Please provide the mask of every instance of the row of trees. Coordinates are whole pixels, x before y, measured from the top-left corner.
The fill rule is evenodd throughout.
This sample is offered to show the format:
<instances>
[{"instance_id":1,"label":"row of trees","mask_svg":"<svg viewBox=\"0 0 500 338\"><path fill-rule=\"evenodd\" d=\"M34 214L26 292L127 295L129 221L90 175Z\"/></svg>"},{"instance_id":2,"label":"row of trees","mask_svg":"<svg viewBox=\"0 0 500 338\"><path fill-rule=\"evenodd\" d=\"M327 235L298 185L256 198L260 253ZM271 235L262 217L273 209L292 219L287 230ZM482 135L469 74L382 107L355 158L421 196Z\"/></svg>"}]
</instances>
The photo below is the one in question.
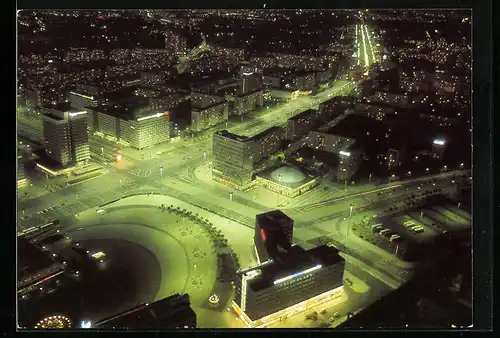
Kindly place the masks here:
<instances>
[{"instance_id":1,"label":"row of trees","mask_svg":"<svg viewBox=\"0 0 500 338\"><path fill-rule=\"evenodd\" d=\"M227 240L220 229L217 228L206 218L201 217L198 213L193 213L193 212L181 207L172 205L166 206L163 203L160 208L187 218L200 225L206 229L214 242L216 249L223 249L223 252L227 250L229 254L222 252L218 254L218 263L220 270L224 270L221 265L224 260L224 256L227 255L234 261L236 269L239 269L240 265L239 261L237 256L229 245ZM221 272L223 271L219 271L219 278L223 278ZM224 271L224 277L227 277L227 275Z\"/></svg>"}]
</instances>

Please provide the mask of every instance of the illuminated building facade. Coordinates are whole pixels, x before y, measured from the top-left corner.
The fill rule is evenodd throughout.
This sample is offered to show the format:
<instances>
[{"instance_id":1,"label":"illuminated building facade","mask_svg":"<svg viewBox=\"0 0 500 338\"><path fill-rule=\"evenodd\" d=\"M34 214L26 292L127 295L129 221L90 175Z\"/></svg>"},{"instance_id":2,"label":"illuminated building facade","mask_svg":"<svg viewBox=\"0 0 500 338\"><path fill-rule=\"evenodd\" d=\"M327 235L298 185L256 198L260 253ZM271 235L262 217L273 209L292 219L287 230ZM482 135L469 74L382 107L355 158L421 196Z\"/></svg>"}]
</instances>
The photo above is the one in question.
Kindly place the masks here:
<instances>
[{"instance_id":1,"label":"illuminated building facade","mask_svg":"<svg viewBox=\"0 0 500 338\"><path fill-rule=\"evenodd\" d=\"M293 236L293 229L294 221L288 216L280 210L276 210L257 215L256 216L255 230L254 237L254 241L258 262L264 262L268 260L277 258L282 250L288 251L291 248Z\"/></svg>"},{"instance_id":2,"label":"illuminated building facade","mask_svg":"<svg viewBox=\"0 0 500 338\"><path fill-rule=\"evenodd\" d=\"M161 109L154 109L142 104L136 105L117 105L113 107L107 106L101 106L97 108L92 112L93 120L93 129L99 134L109 139L120 142L138 149L144 149L170 140L171 132L170 113Z\"/></svg>"},{"instance_id":3,"label":"illuminated building facade","mask_svg":"<svg viewBox=\"0 0 500 338\"><path fill-rule=\"evenodd\" d=\"M87 162L90 158L90 153L88 141L88 133L87 126L88 122L87 111L80 111L72 109L68 110L56 108L52 108L49 113L43 116L43 129L47 155L50 158L63 166L74 164Z\"/></svg>"},{"instance_id":4,"label":"illuminated building facade","mask_svg":"<svg viewBox=\"0 0 500 338\"><path fill-rule=\"evenodd\" d=\"M247 93L249 92L244 93L234 96L233 110L232 108L233 115L238 115L238 116L246 114L251 112L263 106L263 91L259 90L253 92Z\"/></svg>"},{"instance_id":5,"label":"illuminated building facade","mask_svg":"<svg viewBox=\"0 0 500 338\"><path fill-rule=\"evenodd\" d=\"M229 111L228 110L228 104L224 102L208 106L209 107L199 108L193 107L191 113L191 129L194 131L200 131L205 130L211 127L222 123L228 120Z\"/></svg>"},{"instance_id":6,"label":"illuminated building facade","mask_svg":"<svg viewBox=\"0 0 500 338\"><path fill-rule=\"evenodd\" d=\"M161 112L155 113L151 111L147 115L143 115L132 120L132 119L127 120L123 119L119 119L119 129L120 133L119 139L126 142L135 148L140 149L151 147L158 144L166 142L170 140L170 120L168 112Z\"/></svg>"},{"instance_id":7,"label":"illuminated building facade","mask_svg":"<svg viewBox=\"0 0 500 338\"><path fill-rule=\"evenodd\" d=\"M152 303L144 303L108 318L101 320L93 325L92 328L107 329L156 329L175 328L179 329L196 328L196 314L192 309L190 305L190 298L188 294L175 294L171 296Z\"/></svg>"},{"instance_id":8,"label":"illuminated building facade","mask_svg":"<svg viewBox=\"0 0 500 338\"><path fill-rule=\"evenodd\" d=\"M240 136L224 131L217 131L213 136L213 147L212 176L213 180L226 184L238 187L243 187L251 183L253 173L254 155L257 151L257 144L247 137Z\"/></svg>"},{"instance_id":9,"label":"illuminated building facade","mask_svg":"<svg viewBox=\"0 0 500 338\"><path fill-rule=\"evenodd\" d=\"M253 156L254 163L257 163L275 153L280 150L284 136L284 132L283 129L277 126L274 126L259 133L251 137L251 141L257 145L253 147L256 151Z\"/></svg>"},{"instance_id":10,"label":"illuminated building facade","mask_svg":"<svg viewBox=\"0 0 500 338\"><path fill-rule=\"evenodd\" d=\"M306 251L294 245L288 253L275 260L269 260L255 267L238 271L235 296L233 307L242 320L250 327L264 327L332 299L341 296L343 291L343 277L345 262L336 249L326 246L322 246Z\"/></svg>"},{"instance_id":11,"label":"illuminated building facade","mask_svg":"<svg viewBox=\"0 0 500 338\"><path fill-rule=\"evenodd\" d=\"M433 140L432 145L432 153L433 157L438 159L442 159L444 153L446 149L446 140L443 138L437 138Z\"/></svg>"},{"instance_id":12,"label":"illuminated building facade","mask_svg":"<svg viewBox=\"0 0 500 338\"><path fill-rule=\"evenodd\" d=\"M357 147L354 139L322 132L312 131L308 134L307 143L310 148L323 150L337 154L339 162L335 175L336 179L343 181L349 180L356 172L360 165L362 160L361 152Z\"/></svg>"}]
</instances>

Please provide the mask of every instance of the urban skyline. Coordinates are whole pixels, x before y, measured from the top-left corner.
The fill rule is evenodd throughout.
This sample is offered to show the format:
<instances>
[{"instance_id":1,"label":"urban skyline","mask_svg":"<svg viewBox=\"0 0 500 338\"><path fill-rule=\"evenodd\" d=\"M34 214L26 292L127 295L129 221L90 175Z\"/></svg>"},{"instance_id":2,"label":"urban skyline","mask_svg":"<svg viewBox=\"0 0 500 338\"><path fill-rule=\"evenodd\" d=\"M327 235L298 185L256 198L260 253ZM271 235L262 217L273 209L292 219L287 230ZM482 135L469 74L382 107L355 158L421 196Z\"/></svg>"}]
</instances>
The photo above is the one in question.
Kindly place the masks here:
<instances>
[{"instance_id":1,"label":"urban skyline","mask_svg":"<svg viewBox=\"0 0 500 338\"><path fill-rule=\"evenodd\" d=\"M22 328L354 328L406 328L447 328L472 325L471 195L472 191L471 124L472 15L470 10L294 10L163 10L23 10L18 12L17 126L18 266L18 326ZM370 322L370 310L382 317Z\"/></svg>"}]
</instances>

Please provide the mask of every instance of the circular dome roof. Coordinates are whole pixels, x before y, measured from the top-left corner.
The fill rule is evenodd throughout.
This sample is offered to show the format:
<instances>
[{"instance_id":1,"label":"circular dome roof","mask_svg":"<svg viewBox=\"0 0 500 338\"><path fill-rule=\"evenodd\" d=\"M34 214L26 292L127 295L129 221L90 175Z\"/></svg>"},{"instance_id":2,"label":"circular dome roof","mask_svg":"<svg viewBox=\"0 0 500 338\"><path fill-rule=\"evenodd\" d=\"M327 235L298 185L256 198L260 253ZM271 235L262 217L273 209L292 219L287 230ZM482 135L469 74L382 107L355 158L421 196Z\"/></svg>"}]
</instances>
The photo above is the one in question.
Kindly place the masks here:
<instances>
[{"instance_id":1,"label":"circular dome roof","mask_svg":"<svg viewBox=\"0 0 500 338\"><path fill-rule=\"evenodd\" d=\"M294 168L285 166L286 167L281 167L275 170L270 174L273 179L282 183L298 183L304 181L306 178L305 174L298 170Z\"/></svg>"}]
</instances>

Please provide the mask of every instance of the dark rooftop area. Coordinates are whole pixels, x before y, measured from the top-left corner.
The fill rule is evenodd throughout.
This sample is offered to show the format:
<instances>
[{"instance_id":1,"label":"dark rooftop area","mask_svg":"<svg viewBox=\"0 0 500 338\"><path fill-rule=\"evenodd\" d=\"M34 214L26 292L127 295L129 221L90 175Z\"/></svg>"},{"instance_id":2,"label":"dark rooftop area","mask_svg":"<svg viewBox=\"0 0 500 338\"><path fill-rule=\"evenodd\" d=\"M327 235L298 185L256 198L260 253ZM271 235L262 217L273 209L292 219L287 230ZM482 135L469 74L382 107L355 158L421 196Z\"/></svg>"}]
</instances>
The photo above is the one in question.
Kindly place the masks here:
<instances>
[{"instance_id":1,"label":"dark rooftop area","mask_svg":"<svg viewBox=\"0 0 500 338\"><path fill-rule=\"evenodd\" d=\"M310 250L306 251L301 247L296 245L291 248L288 253L284 254L270 264L265 265L261 268L262 274L256 279L250 282L250 287L255 291L261 290L272 286L275 280L295 274L314 267L320 265L323 267L332 265L344 261L337 249L325 245L319 246Z\"/></svg>"},{"instance_id":2,"label":"dark rooftop area","mask_svg":"<svg viewBox=\"0 0 500 338\"><path fill-rule=\"evenodd\" d=\"M290 118L289 120L296 120L303 117L311 116L317 112L317 110L315 109L308 109Z\"/></svg>"},{"instance_id":3,"label":"dark rooftop area","mask_svg":"<svg viewBox=\"0 0 500 338\"><path fill-rule=\"evenodd\" d=\"M21 279L25 278L28 275L33 274L40 270L50 266L54 263L50 257L47 254L24 238L22 237L17 237L18 263L18 278Z\"/></svg>"},{"instance_id":4,"label":"dark rooftop area","mask_svg":"<svg viewBox=\"0 0 500 338\"><path fill-rule=\"evenodd\" d=\"M294 221L292 219L280 210L274 210L265 213L259 214L256 217L258 223L259 223L260 227L266 230L273 230L270 228L278 226L280 226L286 222Z\"/></svg>"},{"instance_id":5,"label":"dark rooftop area","mask_svg":"<svg viewBox=\"0 0 500 338\"><path fill-rule=\"evenodd\" d=\"M249 138L245 136L242 136L231 133L229 131L225 130L219 130L221 131L216 131L215 134L225 137L242 142L249 140Z\"/></svg>"}]
</instances>

